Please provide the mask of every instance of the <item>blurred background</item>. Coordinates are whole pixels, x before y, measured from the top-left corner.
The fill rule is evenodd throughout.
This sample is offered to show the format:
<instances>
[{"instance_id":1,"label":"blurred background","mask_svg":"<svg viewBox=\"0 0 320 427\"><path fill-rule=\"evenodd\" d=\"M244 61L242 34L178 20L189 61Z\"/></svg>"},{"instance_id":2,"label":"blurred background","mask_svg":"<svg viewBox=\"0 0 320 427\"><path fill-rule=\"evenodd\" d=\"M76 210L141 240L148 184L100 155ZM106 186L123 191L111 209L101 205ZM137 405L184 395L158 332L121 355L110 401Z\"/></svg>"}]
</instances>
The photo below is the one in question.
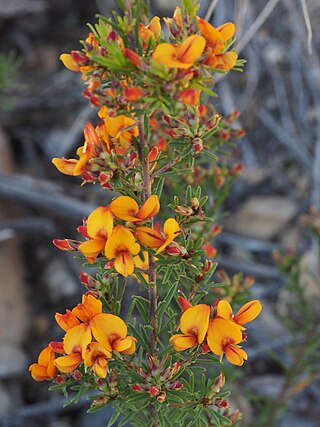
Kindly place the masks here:
<instances>
[{"instance_id":1,"label":"blurred background","mask_svg":"<svg viewBox=\"0 0 320 427\"><path fill-rule=\"evenodd\" d=\"M233 187L224 209L231 212L215 244L220 255L219 263L231 276L240 271L255 277L255 285L251 288L252 298L261 298L264 305L263 312L250 331L249 360L242 369L233 369L232 403L243 412L242 426L316 427L320 425L320 389L319 336L320 304L318 235L320 220L316 213L301 220L301 215L309 212L311 207L320 212L320 0L202 0L199 15L203 17L212 15L211 22L217 26L229 20L237 24L237 52L248 61L243 74L235 73L219 78L215 89L219 96L215 101L218 111L227 114L234 109L241 112L237 126L245 128L246 135L238 144L236 155L245 168ZM64 398L47 391L47 384L35 383L27 371L27 366L35 361L40 350L50 341L60 339L59 327L54 323L54 313L77 304L83 291L78 279L81 266L67 253L60 252L51 244L52 238L73 237L72 231L103 198L104 193L91 186L80 188L80 180L60 175L51 163L52 156L71 156L81 143L84 123L96 117L96 112L82 96L83 87L80 76L65 69L59 60L59 54L80 48L78 41L88 34L87 22L94 22L96 13L109 14L115 6L111 0L86 1L82 0L0 0L0 427L103 427L110 416L110 410L86 416L86 402L63 409ZM151 0L152 13L170 17L177 2L166 0ZM276 250L281 266L279 270L273 258Z\"/></svg>"}]
</instances>

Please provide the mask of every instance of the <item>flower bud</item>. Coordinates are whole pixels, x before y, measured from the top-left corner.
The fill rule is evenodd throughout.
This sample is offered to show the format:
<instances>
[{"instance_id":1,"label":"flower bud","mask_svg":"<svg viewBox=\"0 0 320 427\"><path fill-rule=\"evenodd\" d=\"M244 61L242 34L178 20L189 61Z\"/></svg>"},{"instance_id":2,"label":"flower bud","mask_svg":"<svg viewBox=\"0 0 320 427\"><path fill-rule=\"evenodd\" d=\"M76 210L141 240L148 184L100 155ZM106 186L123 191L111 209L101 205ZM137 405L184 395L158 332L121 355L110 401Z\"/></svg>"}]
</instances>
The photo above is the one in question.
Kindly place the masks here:
<instances>
[{"instance_id":1,"label":"flower bud","mask_svg":"<svg viewBox=\"0 0 320 427\"><path fill-rule=\"evenodd\" d=\"M202 351L203 353L207 353L210 352L210 349L207 343L206 342L202 344Z\"/></svg>"},{"instance_id":2,"label":"flower bud","mask_svg":"<svg viewBox=\"0 0 320 427\"><path fill-rule=\"evenodd\" d=\"M157 396L157 400L159 403L163 403L166 399L166 393L164 391L160 391L162 392Z\"/></svg>"},{"instance_id":3,"label":"flower bud","mask_svg":"<svg viewBox=\"0 0 320 427\"><path fill-rule=\"evenodd\" d=\"M154 397L158 395L160 393L160 389L159 388L154 386L150 386L148 391L149 391L150 396Z\"/></svg>"},{"instance_id":4,"label":"flower bud","mask_svg":"<svg viewBox=\"0 0 320 427\"><path fill-rule=\"evenodd\" d=\"M219 392L223 387L225 383L225 376L223 372L221 372L220 375L215 378L214 382L211 387L210 390L211 397L214 394L219 393Z\"/></svg>"},{"instance_id":5,"label":"flower bud","mask_svg":"<svg viewBox=\"0 0 320 427\"><path fill-rule=\"evenodd\" d=\"M214 263L210 260L205 260L205 262L204 263L201 271L205 274L211 271L213 267Z\"/></svg>"},{"instance_id":6,"label":"flower bud","mask_svg":"<svg viewBox=\"0 0 320 427\"><path fill-rule=\"evenodd\" d=\"M87 273L83 272L80 272L80 280L83 285L91 289L96 289L99 282L92 277L92 276Z\"/></svg>"},{"instance_id":7,"label":"flower bud","mask_svg":"<svg viewBox=\"0 0 320 427\"><path fill-rule=\"evenodd\" d=\"M166 249L166 253L172 256L179 257L179 256L183 256L187 254L187 249L175 242L172 242Z\"/></svg>"},{"instance_id":8,"label":"flower bud","mask_svg":"<svg viewBox=\"0 0 320 427\"><path fill-rule=\"evenodd\" d=\"M230 406L227 400L220 397L218 397L214 399L213 404L218 407L221 408L229 408Z\"/></svg>"},{"instance_id":9,"label":"flower bud","mask_svg":"<svg viewBox=\"0 0 320 427\"><path fill-rule=\"evenodd\" d=\"M191 198L190 203L190 204L194 212L197 212L199 210L200 206L198 198L195 197Z\"/></svg>"},{"instance_id":10,"label":"flower bud","mask_svg":"<svg viewBox=\"0 0 320 427\"><path fill-rule=\"evenodd\" d=\"M182 216L189 216L193 215L194 212L193 211L191 208L185 205L179 205L175 207L175 212Z\"/></svg>"},{"instance_id":11,"label":"flower bud","mask_svg":"<svg viewBox=\"0 0 320 427\"><path fill-rule=\"evenodd\" d=\"M66 378L62 375L57 375L55 378L55 382L58 384L62 384L66 382L67 378Z\"/></svg>"},{"instance_id":12,"label":"flower bud","mask_svg":"<svg viewBox=\"0 0 320 427\"><path fill-rule=\"evenodd\" d=\"M80 247L81 242L75 240L69 239L54 239L53 242L54 245L59 249L63 251L74 251L78 250L79 245Z\"/></svg>"},{"instance_id":13,"label":"flower bud","mask_svg":"<svg viewBox=\"0 0 320 427\"><path fill-rule=\"evenodd\" d=\"M182 310L185 311L189 308L193 306L192 305L188 300L181 296L178 296L178 302Z\"/></svg>"},{"instance_id":14,"label":"flower bud","mask_svg":"<svg viewBox=\"0 0 320 427\"><path fill-rule=\"evenodd\" d=\"M72 373L72 377L77 381L80 381L82 378L82 373L78 370L77 369Z\"/></svg>"},{"instance_id":15,"label":"flower bud","mask_svg":"<svg viewBox=\"0 0 320 427\"><path fill-rule=\"evenodd\" d=\"M176 390L174 391L181 390L183 387L183 383L180 381L175 381L175 382L167 384L167 389L170 390Z\"/></svg>"},{"instance_id":16,"label":"flower bud","mask_svg":"<svg viewBox=\"0 0 320 427\"><path fill-rule=\"evenodd\" d=\"M203 149L203 143L202 139L197 137L198 138L194 138L192 142L192 145L194 152L198 153L202 151Z\"/></svg>"},{"instance_id":17,"label":"flower bud","mask_svg":"<svg viewBox=\"0 0 320 427\"><path fill-rule=\"evenodd\" d=\"M143 385L136 383L137 384L133 384L131 387L134 392L143 392L147 391L143 388Z\"/></svg>"}]
</instances>

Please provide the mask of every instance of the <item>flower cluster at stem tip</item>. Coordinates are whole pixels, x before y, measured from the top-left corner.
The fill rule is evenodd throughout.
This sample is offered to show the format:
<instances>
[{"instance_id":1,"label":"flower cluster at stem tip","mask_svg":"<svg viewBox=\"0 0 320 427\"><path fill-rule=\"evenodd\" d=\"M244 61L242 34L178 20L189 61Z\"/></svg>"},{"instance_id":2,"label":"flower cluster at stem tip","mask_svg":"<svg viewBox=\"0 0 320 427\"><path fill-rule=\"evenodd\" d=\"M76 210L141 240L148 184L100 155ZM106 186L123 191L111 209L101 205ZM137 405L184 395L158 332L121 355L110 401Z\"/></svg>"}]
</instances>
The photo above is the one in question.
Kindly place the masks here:
<instances>
[{"instance_id":1,"label":"flower cluster at stem tip","mask_svg":"<svg viewBox=\"0 0 320 427\"><path fill-rule=\"evenodd\" d=\"M163 18L170 36L164 37L159 16L149 20L141 13L137 13L136 2L129 0L132 10L127 9L122 17L114 14L114 22L102 17L82 43L84 49L61 55L60 59L69 70L81 73L85 86L84 95L97 110L98 118L96 124L86 123L84 127L84 143L76 150L77 158L55 158L51 161L62 174L81 177L82 183L94 183L113 193L106 196L107 203L94 209L77 229L82 236L80 240L65 238L54 239L53 244L62 251L73 251L84 260L86 267L95 269L96 277L82 271L80 278L87 290L80 304L62 314L56 313L55 320L65 333L61 341L50 342L29 369L35 381L54 380L57 387L82 382L84 391L95 389L101 392L93 404L100 407L117 398L124 399L126 395L143 393L160 403L184 388L182 373L199 357L209 356L218 364L224 357L232 364L241 366L248 357L240 344L247 340L245 325L259 315L262 306L258 300L248 301L234 315L231 304L252 285L252 279L240 279L231 284L229 294L222 286L216 289L210 279L216 268L217 250L209 241L221 231L220 225L213 225L199 238L199 224L209 224L212 219L205 216L204 206L209 197L201 197L201 189L187 188L185 200L181 194L170 197L170 183L182 177L191 183L204 181L206 177L214 178L217 191L241 171L241 165L209 167L208 158L215 158L219 147L229 143L231 138L243 136L243 130L231 128L238 115L237 111L223 118L208 104L201 103L200 99L215 94L210 88L214 83L214 75L240 69L243 64L233 47L236 26L230 21L216 28L196 14L197 8L194 1L182 1L183 7L176 7L172 18ZM221 374L209 387L202 406L228 407L227 402L219 393L225 377ZM122 321L122 303L128 279L136 280L149 297L134 296L127 314ZM173 216L168 215L160 201L162 196L175 200L169 206ZM172 306L179 304L183 311L179 322ZM212 306L201 301L206 295L212 301L219 297ZM206 163L204 167L195 164L198 158ZM137 318L132 318L135 308L140 312Z\"/></svg>"}]
</instances>

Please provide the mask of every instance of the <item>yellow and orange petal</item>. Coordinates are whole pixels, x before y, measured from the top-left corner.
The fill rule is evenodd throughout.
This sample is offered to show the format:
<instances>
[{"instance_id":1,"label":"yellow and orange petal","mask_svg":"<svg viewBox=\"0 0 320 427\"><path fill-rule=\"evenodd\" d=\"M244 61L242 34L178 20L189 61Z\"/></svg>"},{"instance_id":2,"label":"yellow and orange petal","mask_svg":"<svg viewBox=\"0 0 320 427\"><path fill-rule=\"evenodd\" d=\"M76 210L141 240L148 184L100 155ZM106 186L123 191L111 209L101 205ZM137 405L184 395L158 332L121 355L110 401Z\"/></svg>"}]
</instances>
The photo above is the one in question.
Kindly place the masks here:
<instances>
[{"instance_id":1,"label":"yellow and orange petal","mask_svg":"<svg viewBox=\"0 0 320 427\"><path fill-rule=\"evenodd\" d=\"M90 294L86 295L84 294L82 297L82 303L77 305L72 311L72 314L82 321L83 322L87 322L92 319L95 315L102 313L102 302L97 298Z\"/></svg>"},{"instance_id":2,"label":"yellow and orange petal","mask_svg":"<svg viewBox=\"0 0 320 427\"><path fill-rule=\"evenodd\" d=\"M48 346L40 352L38 359L38 363L30 365L29 370L31 373L32 378L36 381L46 381L51 379L55 376L56 370L54 363L55 358L53 350Z\"/></svg>"},{"instance_id":3,"label":"yellow and orange petal","mask_svg":"<svg viewBox=\"0 0 320 427\"><path fill-rule=\"evenodd\" d=\"M67 331L65 336L63 340L64 346L64 350L67 355L70 355L76 353L82 354L92 339L91 332L89 325L84 323L82 323Z\"/></svg>"},{"instance_id":4,"label":"yellow and orange petal","mask_svg":"<svg viewBox=\"0 0 320 427\"><path fill-rule=\"evenodd\" d=\"M74 174L76 163L77 165L78 160L74 159L67 159L63 157L61 158L54 158L53 157L52 162L59 171L60 172L66 175L73 176L75 176L75 172Z\"/></svg>"},{"instance_id":5,"label":"yellow and orange petal","mask_svg":"<svg viewBox=\"0 0 320 427\"><path fill-rule=\"evenodd\" d=\"M98 239L102 238L106 239L111 235L113 228L113 216L109 207L105 206L104 207L100 206L93 211L88 217L87 222L87 231L89 236L93 239Z\"/></svg>"},{"instance_id":6,"label":"yellow and orange petal","mask_svg":"<svg viewBox=\"0 0 320 427\"><path fill-rule=\"evenodd\" d=\"M174 45L167 43L162 43L158 45L154 51L152 56L153 60L170 68L187 68L191 67L194 63L201 55L205 47L205 39L201 36L196 35L192 35L185 40L182 44L178 45Z\"/></svg>"},{"instance_id":7,"label":"yellow and orange petal","mask_svg":"<svg viewBox=\"0 0 320 427\"><path fill-rule=\"evenodd\" d=\"M183 351L190 348L194 347L197 343L197 338L195 335L177 334L171 337L169 341L172 342L176 351Z\"/></svg>"},{"instance_id":8,"label":"yellow and orange petal","mask_svg":"<svg viewBox=\"0 0 320 427\"><path fill-rule=\"evenodd\" d=\"M234 321L238 324L243 325L255 319L260 313L262 309L262 306L259 300L252 300L242 306L239 310L234 316Z\"/></svg>"},{"instance_id":9,"label":"yellow and orange petal","mask_svg":"<svg viewBox=\"0 0 320 427\"><path fill-rule=\"evenodd\" d=\"M170 218L165 221L164 226L165 241L163 243L158 249L156 253L157 254L158 254L164 250L169 244L173 242L173 241L180 233L180 227L177 221L173 218Z\"/></svg>"},{"instance_id":10,"label":"yellow and orange petal","mask_svg":"<svg viewBox=\"0 0 320 427\"><path fill-rule=\"evenodd\" d=\"M160 208L160 203L157 195L151 195L145 202L137 214L137 218L142 221L142 220L146 220L149 219L154 216L159 212Z\"/></svg>"},{"instance_id":11,"label":"yellow and orange petal","mask_svg":"<svg viewBox=\"0 0 320 427\"><path fill-rule=\"evenodd\" d=\"M210 306L205 304L198 304L188 309L182 314L180 322L180 330L186 335L196 336L198 344L201 344L204 340L208 330L210 313Z\"/></svg>"},{"instance_id":12,"label":"yellow and orange petal","mask_svg":"<svg viewBox=\"0 0 320 427\"><path fill-rule=\"evenodd\" d=\"M70 329L80 324L79 320L78 319L71 311L67 309L65 314L56 313L55 315L55 319L59 326L66 332Z\"/></svg>"},{"instance_id":13,"label":"yellow and orange petal","mask_svg":"<svg viewBox=\"0 0 320 427\"><path fill-rule=\"evenodd\" d=\"M71 54L61 54L59 59L63 62L64 66L70 70L73 71L77 72L80 71L80 68L78 64L73 58Z\"/></svg>"},{"instance_id":14,"label":"yellow and orange petal","mask_svg":"<svg viewBox=\"0 0 320 427\"><path fill-rule=\"evenodd\" d=\"M148 227L143 226L141 227L137 227L135 231L138 239L141 244L147 247L152 248L159 248L163 244L165 240L159 232Z\"/></svg>"},{"instance_id":15,"label":"yellow and orange petal","mask_svg":"<svg viewBox=\"0 0 320 427\"><path fill-rule=\"evenodd\" d=\"M55 365L61 373L68 373L73 371L79 366L82 361L82 357L80 353L72 353L72 354L64 356L58 357L55 361Z\"/></svg>"},{"instance_id":16,"label":"yellow and orange petal","mask_svg":"<svg viewBox=\"0 0 320 427\"><path fill-rule=\"evenodd\" d=\"M103 313L97 315L91 319L90 324L91 329L93 335L97 342L110 352L114 351L113 350L114 344L117 341L127 337L127 327L124 321L120 317L110 314ZM132 344L128 342L128 348Z\"/></svg>"},{"instance_id":17,"label":"yellow and orange petal","mask_svg":"<svg viewBox=\"0 0 320 427\"><path fill-rule=\"evenodd\" d=\"M133 137L137 137L139 133L137 125L135 120L124 115L121 115L113 117L105 116L105 123L107 130L110 135L118 140L123 148L127 149L130 145Z\"/></svg>"},{"instance_id":18,"label":"yellow and orange petal","mask_svg":"<svg viewBox=\"0 0 320 427\"><path fill-rule=\"evenodd\" d=\"M236 365L241 366L247 358L247 354L238 345L242 340L242 332L240 328L236 323L226 319L218 317L211 320L209 324L208 332L207 337L207 342L209 347L212 352L219 356L226 355L227 360L231 363Z\"/></svg>"},{"instance_id":19,"label":"yellow and orange petal","mask_svg":"<svg viewBox=\"0 0 320 427\"><path fill-rule=\"evenodd\" d=\"M101 252L105 246L106 240L105 238L102 238L98 239L91 239L82 243L79 247L78 249L86 258L88 262L93 263Z\"/></svg>"},{"instance_id":20,"label":"yellow and orange petal","mask_svg":"<svg viewBox=\"0 0 320 427\"><path fill-rule=\"evenodd\" d=\"M105 248L105 254L107 258L112 259L117 257L122 252L126 252L132 255L137 255L140 250L140 245L136 242L132 232L128 229L121 225L117 225L114 229L107 242Z\"/></svg>"}]
</instances>

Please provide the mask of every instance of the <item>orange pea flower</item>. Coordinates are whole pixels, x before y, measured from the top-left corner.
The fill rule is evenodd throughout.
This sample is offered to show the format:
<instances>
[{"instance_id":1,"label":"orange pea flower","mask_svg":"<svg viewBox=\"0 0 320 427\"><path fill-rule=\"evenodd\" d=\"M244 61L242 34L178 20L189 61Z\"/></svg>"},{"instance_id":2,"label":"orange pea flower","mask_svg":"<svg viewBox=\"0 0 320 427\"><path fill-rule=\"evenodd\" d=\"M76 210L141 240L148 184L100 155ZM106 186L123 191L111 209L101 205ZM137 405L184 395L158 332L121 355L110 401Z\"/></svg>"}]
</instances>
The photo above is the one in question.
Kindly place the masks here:
<instances>
[{"instance_id":1,"label":"orange pea flower","mask_svg":"<svg viewBox=\"0 0 320 427\"><path fill-rule=\"evenodd\" d=\"M175 238L179 235L180 231L180 227L176 220L172 218L170 218L165 221L164 226L164 236L160 233L152 228L146 227L137 227L136 230L137 237L140 243L145 246L151 248L157 248L156 254L158 254L164 250L167 246L173 242Z\"/></svg>"},{"instance_id":2,"label":"orange pea flower","mask_svg":"<svg viewBox=\"0 0 320 427\"><path fill-rule=\"evenodd\" d=\"M38 359L38 363L33 363L35 364L30 365L29 370L31 373L32 378L36 381L46 381L51 379L55 377L56 372L56 368L54 364L55 358L53 349L48 346L40 352Z\"/></svg>"},{"instance_id":3,"label":"orange pea flower","mask_svg":"<svg viewBox=\"0 0 320 427\"><path fill-rule=\"evenodd\" d=\"M163 18L163 19L165 23L168 27L170 30L170 26L173 24L176 24L181 29L183 24L181 11L180 7L177 6L175 9L173 16L173 18Z\"/></svg>"},{"instance_id":4,"label":"orange pea flower","mask_svg":"<svg viewBox=\"0 0 320 427\"><path fill-rule=\"evenodd\" d=\"M202 18L197 17L198 24L202 35L207 41L207 47L206 51L208 56L204 63L209 66L227 71L233 68L235 64L237 59L237 55L235 51L224 52L226 44L233 36L235 32L236 28L234 24L230 22L224 24L217 28L214 27Z\"/></svg>"},{"instance_id":5,"label":"orange pea flower","mask_svg":"<svg viewBox=\"0 0 320 427\"><path fill-rule=\"evenodd\" d=\"M67 373L71 372L78 367L83 360L83 354L86 349L88 344L91 342L92 338L90 327L88 324L82 323L72 328L67 331L63 341L64 351L66 355L57 358L54 363L61 373Z\"/></svg>"},{"instance_id":6,"label":"orange pea flower","mask_svg":"<svg viewBox=\"0 0 320 427\"><path fill-rule=\"evenodd\" d=\"M161 28L160 19L157 15L156 17L155 15L148 25L139 24L139 36L145 43L149 43L148 42L151 37L154 40L159 38L161 34Z\"/></svg>"},{"instance_id":7,"label":"orange pea flower","mask_svg":"<svg viewBox=\"0 0 320 427\"><path fill-rule=\"evenodd\" d=\"M144 221L154 216L159 212L160 206L159 200L157 195L151 195L146 201L140 209L137 203L133 198L126 196L121 196L112 201L110 205L110 210L114 216L123 220L128 221L135 222L139 222Z\"/></svg>"},{"instance_id":8,"label":"orange pea flower","mask_svg":"<svg viewBox=\"0 0 320 427\"><path fill-rule=\"evenodd\" d=\"M177 96L179 100L188 105L198 105L199 103L201 91L190 88L182 91Z\"/></svg>"},{"instance_id":9,"label":"orange pea flower","mask_svg":"<svg viewBox=\"0 0 320 427\"><path fill-rule=\"evenodd\" d=\"M189 37L180 45L176 44L162 43L158 45L154 51L152 56L153 60L158 63L163 64L170 68L187 68L191 67L194 63L200 56L204 50L205 46L205 39L201 36L193 35Z\"/></svg>"},{"instance_id":10,"label":"orange pea flower","mask_svg":"<svg viewBox=\"0 0 320 427\"><path fill-rule=\"evenodd\" d=\"M255 319L259 314L261 312L262 306L259 300L254 300L247 303L243 305L234 316L231 305L226 300L220 300L217 306L217 316L233 321L239 325L240 329L244 330L243 325Z\"/></svg>"},{"instance_id":11,"label":"orange pea flower","mask_svg":"<svg viewBox=\"0 0 320 427\"><path fill-rule=\"evenodd\" d=\"M81 251L86 258L90 263L94 262L99 254L104 248L107 241L112 232L113 228L113 217L111 211L108 207L98 207L88 216L87 225L87 233L90 239L84 242L79 246L78 250Z\"/></svg>"},{"instance_id":12,"label":"orange pea flower","mask_svg":"<svg viewBox=\"0 0 320 427\"><path fill-rule=\"evenodd\" d=\"M95 146L98 146L100 142L97 134L92 124L88 122L85 126L84 130L84 134L85 140L84 145L78 148L77 153L79 159L65 159L64 157L60 158L53 158L52 162L61 173L72 176L76 176L80 175L85 171L85 167L90 158L94 155L95 150Z\"/></svg>"},{"instance_id":13,"label":"orange pea flower","mask_svg":"<svg viewBox=\"0 0 320 427\"><path fill-rule=\"evenodd\" d=\"M118 140L123 148L128 149L131 143L133 137L137 137L139 133L137 125L135 120L124 115L114 116L116 117L109 117L107 114L105 117L105 123L107 130L110 135Z\"/></svg>"},{"instance_id":14,"label":"orange pea flower","mask_svg":"<svg viewBox=\"0 0 320 427\"><path fill-rule=\"evenodd\" d=\"M133 354L135 350L135 343L136 339L131 336L127 336L127 327L124 321L120 317L110 314L103 313L95 316L90 322L91 329L94 337L100 345L110 352L115 351L126 354Z\"/></svg>"},{"instance_id":15,"label":"orange pea flower","mask_svg":"<svg viewBox=\"0 0 320 427\"><path fill-rule=\"evenodd\" d=\"M225 354L228 361L233 364L241 367L246 359L247 361L247 353L238 345L242 340L242 334L241 330L237 324L229 320L219 317L210 320L207 337L207 343L211 351L218 356L222 356Z\"/></svg>"},{"instance_id":16,"label":"orange pea flower","mask_svg":"<svg viewBox=\"0 0 320 427\"><path fill-rule=\"evenodd\" d=\"M102 302L91 294L85 295L86 294L82 295L82 302L72 309L72 315L75 316L83 322L89 322L95 315L103 313L102 312Z\"/></svg>"},{"instance_id":17,"label":"orange pea flower","mask_svg":"<svg viewBox=\"0 0 320 427\"><path fill-rule=\"evenodd\" d=\"M96 342L91 342L87 347L84 354L84 362L85 366L90 367L92 366L94 373L101 378L106 378L107 372L107 363L108 365L107 359L110 359L112 357L112 353L98 343Z\"/></svg>"},{"instance_id":18,"label":"orange pea flower","mask_svg":"<svg viewBox=\"0 0 320 427\"><path fill-rule=\"evenodd\" d=\"M183 334L178 334L174 335L170 338L170 342L173 342L174 348L177 351L182 351L191 348L197 344L201 344L204 340L206 336L209 324L210 310L210 306L203 304L199 304L189 308L182 314L180 322L180 329Z\"/></svg>"},{"instance_id":19,"label":"orange pea flower","mask_svg":"<svg viewBox=\"0 0 320 427\"><path fill-rule=\"evenodd\" d=\"M61 328L66 332L70 329L80 324L80 322L76 316L69 310L67 309L65 314L56 313L55 316L56 321Z\"/></svg>"},{"instance_id":20,"label":"orange pea flower","mask_svg":"<svg viewBox=\"0 0 320 427\"><path fill-rule=\"evenodd\" d=\"M140 245L136 242L134 237L130 230L121 225L117 225L114 229L112 233L106 243L105 248L105 256L109 259L115 259L114 266L117 272L121 274L126 277L132 274L134 270L134 264L132 256L134 256L138 254L140 250Z\"/></svg>"},{"instance_id":21,"label":"orange pea flower","mask_svg":"<svg viewBox=\"0 0 320 427\"><path fill-rule=\"evenodd\" d=\"M123 93L124 97L127 102L134 102L139 100L144 94L144 92L140 87L136 86L134 87L126 87L124 88Z\"/></svg>"}]
</instances>

